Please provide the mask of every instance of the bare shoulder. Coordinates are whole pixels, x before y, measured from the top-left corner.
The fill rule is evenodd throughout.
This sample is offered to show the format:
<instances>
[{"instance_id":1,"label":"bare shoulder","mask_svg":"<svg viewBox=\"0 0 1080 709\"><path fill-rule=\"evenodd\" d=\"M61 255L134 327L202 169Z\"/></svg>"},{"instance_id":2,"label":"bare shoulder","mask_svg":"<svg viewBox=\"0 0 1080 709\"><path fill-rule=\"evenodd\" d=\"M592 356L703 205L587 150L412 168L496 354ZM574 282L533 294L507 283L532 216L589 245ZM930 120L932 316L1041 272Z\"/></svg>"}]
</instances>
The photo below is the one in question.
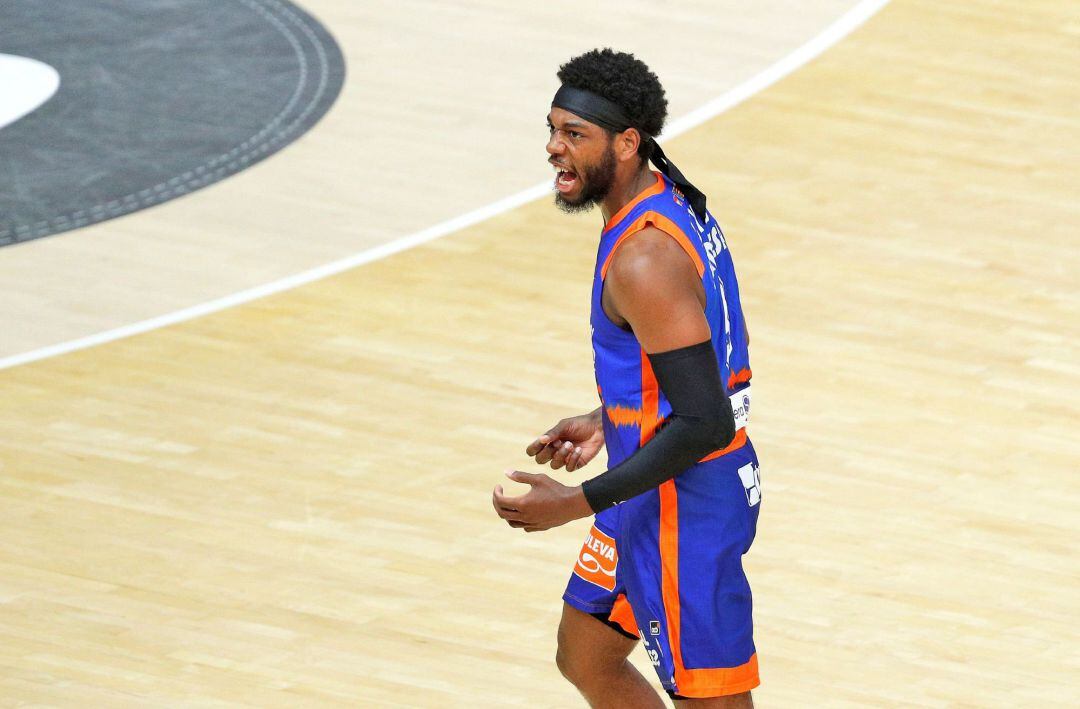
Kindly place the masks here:
<instances>
[{"instance_id":1,"label":"bare shoulder","mask_svg":"<svg viewBox=\"0 0 1080 709\"><path fill-rule=\"evenodd\" d=\"M674 239L659 229L647 228L627 239L615 253L606 279L604 308L615 322L626 321L646 352L663 352L703 341L710 337L710 328L704 314L705 295L701 280L691 259Z\"/></svg>"},{"instance_id":2,"label":"bare shoulder","mask_svg":"<svg viewBox=\"0 0 1080 709\"><path fill-rule=\"evenodd\" d=\"M646 227L628 238L616 251L612 259L608 276L609 283L620 290L626 289L633 290L671 287L678 283L693 282L697 275L692 262L682 248L669 235L654 227Z\"/></svg>"}]
</instances>

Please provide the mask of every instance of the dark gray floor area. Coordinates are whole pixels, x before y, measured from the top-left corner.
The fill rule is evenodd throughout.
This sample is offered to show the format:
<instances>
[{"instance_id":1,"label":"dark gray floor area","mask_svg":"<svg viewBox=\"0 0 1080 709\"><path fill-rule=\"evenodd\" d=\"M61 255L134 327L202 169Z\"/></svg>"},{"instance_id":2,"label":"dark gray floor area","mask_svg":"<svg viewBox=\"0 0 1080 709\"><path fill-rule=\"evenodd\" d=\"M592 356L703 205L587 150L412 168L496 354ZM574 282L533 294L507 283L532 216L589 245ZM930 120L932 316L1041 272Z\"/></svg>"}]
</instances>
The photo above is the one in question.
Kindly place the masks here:
<instances>
[{"instance_id":1,"label":"dark gray floor area","mask_svg":"<svg viewBox=\"0 0 1080 709\"><path fill-rule=\"evenodd\" d=\"M55 96L31 114L0 130L0 246L47 236L145 208L211 184L276 152L314 125L337 98L344 76L344 62L336 42L320 24L293 4L276 0L81 0L77 2L8 1L0 4L0 51L44 61L60 72L61 85Z\"/></svg>"}]
</instances>

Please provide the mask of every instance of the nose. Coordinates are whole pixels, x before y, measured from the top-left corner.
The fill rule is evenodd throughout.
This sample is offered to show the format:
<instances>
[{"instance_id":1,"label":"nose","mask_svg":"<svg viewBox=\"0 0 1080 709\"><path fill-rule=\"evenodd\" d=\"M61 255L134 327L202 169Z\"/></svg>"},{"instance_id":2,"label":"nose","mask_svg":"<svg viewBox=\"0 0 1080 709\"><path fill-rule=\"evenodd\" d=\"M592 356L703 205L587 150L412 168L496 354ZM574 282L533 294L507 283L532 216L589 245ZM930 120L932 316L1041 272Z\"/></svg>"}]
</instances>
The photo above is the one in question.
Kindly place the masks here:
<instances>
[{"instance_id":1,"label":"nose","mask_svg":"<svg viewBox=\"0 0 1080 709\"><path fill-rule=\"evenodd\" d=\"M565 145L560 136L559 131L552 131L546 146L546 150L550 155L555 156L562 155L565 151Z\"/></svg>"}]
</instances>

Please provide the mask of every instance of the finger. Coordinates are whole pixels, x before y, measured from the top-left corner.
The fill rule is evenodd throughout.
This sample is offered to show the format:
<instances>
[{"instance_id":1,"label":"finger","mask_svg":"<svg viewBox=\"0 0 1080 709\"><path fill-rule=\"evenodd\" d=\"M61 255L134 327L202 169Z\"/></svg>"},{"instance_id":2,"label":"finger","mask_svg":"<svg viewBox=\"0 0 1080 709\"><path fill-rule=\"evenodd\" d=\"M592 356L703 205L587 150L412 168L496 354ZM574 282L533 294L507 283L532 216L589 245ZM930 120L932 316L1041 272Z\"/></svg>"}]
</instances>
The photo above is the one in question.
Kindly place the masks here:
<instances>
[{"instance_id":1,"label":"finger","mask_svg":"<svg viewBox=\"0 0 1080 709\"><path fill-rule=\"evenodd\" d=\"M568 455L573 452L574 445L570 442L566 442L556 452L551 462L551 469L557 469L565 464Z\"/></svg>"},{"instance_id":2,"label":"finger","mask_svg":"<svg viewBox=\"0 0 1080 709\"><path fill-rule=\"evenodd\" d=\"M516 512L520 511L520 506L521 497L511 497L504 495L501 485L496 487L493 493L493 504L497 512L503 510L511 512Z\"/></svg>"},{"instance_id":3,"label":"finger","mask_svg":"<svg viewBox=\"0 0 1080 709\"><path fill-rule=\"evenodd\" d=\"M517 511L497 510L498 516L513 525L524 525L528 522L521 515L521 513Z\"/></svg>"},{"instance_id":4,"label":"finger","mask_svg":"<svg viewBox=\"0 0 1080 709\"><path fill-rule=\"evenodd\" d=\"M534 456L538 453L551 441L551 436L544 434L532 442L526 449L527 455Z\"/></svg>"},{"instance_id":5,"label":"finger","mask_svg":"<svg viewBox=\"0 0 1080 709\"><path fill-rule=\"evenodd\" d=\"M499 497L502 493L502 487L497 485L493 491L492 498L492 505L497 514L501 517L503 516L503 508L500 504Z\"/></svg>"},{"instance_id":6,"label":"finger","mask_svg":"<svg viewBox=\"0 0 1080 709\"><path fill-rule=\"evenodd\" d=\"M496 485L493 491L493 501L497 507L502 507L508 509L517 509L511 502L517 499L517 498L506 495L501 485Z\"/></svg>"},{"instance_id":7,"label":"finger","mask_svg":"<svg viewBox=\"0 0 1080 709\"><path fill-rule=\"evenodd\" d=\"M536 455L536 462L540 464L544 464L551 460L555 453L562 444L562 440L554 440L545 445L545 447Z\"/></svg>"},{"instance_id":8,"label":"finger","mask_svg":"<svg viewBox=\"0 0 1080 709\"><path fill-rule=\"evenodd\" d=\"M562 436L565 429L564 421L560 421L544 433L542 437L547 437L548 442L553 441Z\"/></svg>"},{"instance_id":9,"label":"finger","mask_svg":"<svg viewBox=\"0 0 1080 709\"><path fill-rule=\"evenodd\" d=\"M555 455L561 465L566 465L566 461L569 460L571 455L573 455L573 449L575 449L575 445L568 440Z\"/></svg>"},{"instance_id":10,"label":"finger","mask_svg":"<svg viewBox=\"0 0 1080 709\"><path fill-rule=\"evenodd\" d=\"M553 443L558 444L558 439L561 434L562 425L560 423L550 429L535 440L526 450L527 454L531 456L535 455L546 446Z\"/></svg>"},{"instance_id":11,"label":"finger","mask_svg":"<svg viewBox=\"0 0 1080 709\"><path fill-rule=\"evenodd\" d=\"M524 524L526 521L519 510L506 508L496 505L495 508L496 514L501 518L509 522L512 522Z\"/></svg>"},{"instance_id":12,"label":"finger","mask_svg":"<svg viewBox=\"0 0 1080 709\"><path fill-rule=\"evenodd\" d=\"M507 518L508 516L521 515L522 511L519 507L512 505L508 505L496 500L494 504L494 507L497 514L502 517Z\"/></svg>"},{"instance_id":13,"label":"finger","mask_svg":"<svg viewBox=\"0 0 1080 709\"><path fill-rule=\"evenodd\" d=\"M543 482L547 476L540 474L534 474L513 470L508 470L504 472L508 478L516 482L527 484L531 486Z\"/></svg>"},{"instance_id":14,"label":"finger","mask_svg":"<svg viewBox=\"0 0 1080 709\"><path fill-rule=\"evenodd\" d=\"M492 500L493 507L499 516L505 518L509 516L520 514L520 509L514 504L508 504L509 500L514 499L505 497L501 492L501 488L497 488L493 493Z\"/></svg>"},{"instance_id":15,"label":"finger","mask_svg":"<svg viewBox=\"0 0 1080 709\"><path fill-rule=\"evenodd\" d=\"M580 468L584 464L582 461L582 451L581 447L576 447L568 457L566 465L566 469L568 472L572 472Z\"/></svg>"},{"instance_id":16,"label":"finger","mask_svg":"<svg viewBox=\"0 0 1080 709\"><path fill-rule=\"evenodd\" d=\"M557 470L565 465L566 465L566 454L573 450L573 444L568 441L557 448L551 459L551 470Z\"/></svg>"}]
</instances>

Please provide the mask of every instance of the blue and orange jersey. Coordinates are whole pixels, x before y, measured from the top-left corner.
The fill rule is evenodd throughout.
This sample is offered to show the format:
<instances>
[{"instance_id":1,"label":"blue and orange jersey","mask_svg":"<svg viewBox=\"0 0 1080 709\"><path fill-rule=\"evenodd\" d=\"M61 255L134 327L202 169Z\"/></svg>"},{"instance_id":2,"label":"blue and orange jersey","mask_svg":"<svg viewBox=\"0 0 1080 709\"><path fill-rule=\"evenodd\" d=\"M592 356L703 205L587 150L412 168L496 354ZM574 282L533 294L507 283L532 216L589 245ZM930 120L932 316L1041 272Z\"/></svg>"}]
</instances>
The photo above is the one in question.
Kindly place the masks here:
<instances>
[{"instance_id":1,"label":"blue and orange jersey","mask_svg":"<svg viewBox=\"0 0 1080 709\"><path fill-rule=\"evenodd\" d=\"M750 403L750 369L747 333L732 258L723 232L711 214L700 220L681 193L661 174L656 172L657 183L639 194L608 221L602 232L598 249L592 293L591 323L595 375L602 405L605 437L611 468L628 457L649 440L671 411L670 405L659 387L646 354L633 332L616 325L602 309L603 286L612 258L619 247L628 237L649 226L666 233L681 246L693 262L702 281L706 298L705 311L722 377L731 400L738 432L731 445L706 457L708 461L740 448L747 442L745 429Z\"/></svg>"}]
</instances>

